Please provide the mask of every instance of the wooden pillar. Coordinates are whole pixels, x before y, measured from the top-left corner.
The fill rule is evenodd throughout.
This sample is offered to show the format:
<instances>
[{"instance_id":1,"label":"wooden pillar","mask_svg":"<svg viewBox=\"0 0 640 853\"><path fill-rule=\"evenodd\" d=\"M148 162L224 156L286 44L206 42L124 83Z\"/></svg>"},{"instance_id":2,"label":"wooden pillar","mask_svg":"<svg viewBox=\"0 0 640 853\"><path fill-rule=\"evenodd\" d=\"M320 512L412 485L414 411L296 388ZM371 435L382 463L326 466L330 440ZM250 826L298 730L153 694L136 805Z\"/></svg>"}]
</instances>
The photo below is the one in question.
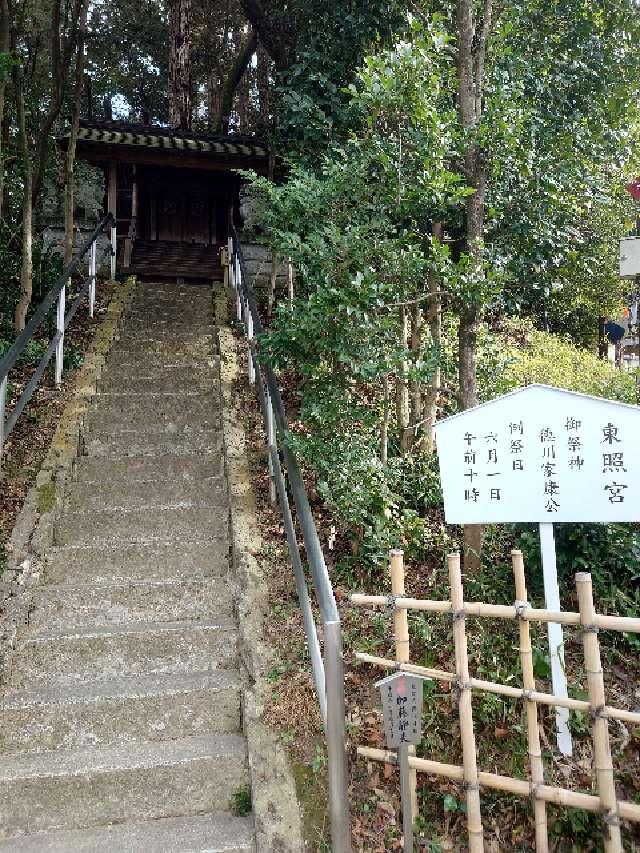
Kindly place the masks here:
<instances>
[{"instance_id":1,"label":"wooden pillar","mask_svg":"<svg viewBox=\"0 0 640 853\"><path fill-rule=\"evenodd\" d=\"M108 170L108 205L109 211L115 219L117 215L117 162L110 162ZM116 273L117 234L117 226L114 221L111 231L111 243L112 247L111 268L111 280L115 279Z\"/></svg>"},{"instance_id":2,"label":"wooden pillar","mask_svg":"<svg viewBox=\"0 0 640 853\"><path fill-rule=\"evenodd\" d=\"M133 164L132 197L132 220L135 224L137 229L138 207L139 203L138 198L138 191L137 168L135 164Z\"/></svg>"}]
</instances>

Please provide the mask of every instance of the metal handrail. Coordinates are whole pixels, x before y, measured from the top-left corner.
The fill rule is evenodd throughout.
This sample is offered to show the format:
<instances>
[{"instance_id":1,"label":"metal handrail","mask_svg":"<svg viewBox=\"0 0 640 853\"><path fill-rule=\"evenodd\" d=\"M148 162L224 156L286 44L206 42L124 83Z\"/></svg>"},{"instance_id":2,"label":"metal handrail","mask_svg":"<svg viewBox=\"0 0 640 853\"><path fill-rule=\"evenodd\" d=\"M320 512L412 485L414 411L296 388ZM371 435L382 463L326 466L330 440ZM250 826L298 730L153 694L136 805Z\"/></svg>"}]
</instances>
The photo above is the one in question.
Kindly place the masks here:
<instances>
[{"instance_id":1,"label":"metal handrail","mask_svg":"<svg viewBox=\"0 0 640 853\"><path fill-rule=\"evenodd\" d=\"M256 385L267 437L272 501L279 500L312 667L316 692L325 727L328 761L328 780L333 853L347 853L352 850L347 785L344 682L342 651L342 629L335 597L298 463L290 444L289 426L275 375L270 365L259 357L256 336L264 332L253 288L236 230L232 225L228 248L229 278L236 295L238 318L244 322L248 348L248 368L250 382ZM321 650L289 501L289 492L292 497L301 531L323 628L324 657ZM283 466L289 483L288 492L283 473Z\"/></svg>"},{"instance_id":2,"label":"metal handrail","mask_svg":"<svg viewBox=\"0 0 640 853\"><path fill-rule=\"evenodd\" d=\"M0 456L1 460L5 441L12 431L20 415L31 398L51 359L55 355L55 383L60 384L62 379L65 331L79 307L84 296L88 294L90 317L94 315L96 275L106 256L111 254L111 245L98 262L96 249L98 237L109 227L113 227L116 219L109 213L102 218L70 264L65 268L59 278L44 298L9 350L0 360ZM5 421L5 413L9 373L23 353L56 301L57 301L56 331L25 389L17 401L12 412ZM73 274L79 270L88 251L89 255L88 276L67 313L66 311L66 288Z\"/></svg>"}]
</instances>

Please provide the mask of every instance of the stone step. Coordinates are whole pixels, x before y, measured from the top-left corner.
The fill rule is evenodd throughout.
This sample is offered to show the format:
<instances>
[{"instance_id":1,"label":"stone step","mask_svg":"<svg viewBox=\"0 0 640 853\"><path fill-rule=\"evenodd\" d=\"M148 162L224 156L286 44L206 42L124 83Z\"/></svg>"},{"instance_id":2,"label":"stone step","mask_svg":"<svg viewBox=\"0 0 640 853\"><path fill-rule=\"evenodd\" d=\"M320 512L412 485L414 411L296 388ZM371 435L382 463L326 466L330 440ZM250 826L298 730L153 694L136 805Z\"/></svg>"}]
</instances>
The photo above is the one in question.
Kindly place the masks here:
<instances>
[{"instance_id":1,"label":"stone step","mask_svg":"<svg viewBox=\"0 0 640 853\"><path fill-rule=\"evenodd\" d=\"M43 689L10 692L0 703L0 749L4 753L26 752L120 745L140 741L170 740L210 733L233 733L239 731L241 723L241 697L242 683L239 673L231 670L125 678L76 685L70 684Z\"/></svg>"},{"instance_id":2,"label":"stone step","mask_svg":"<svg viewBox=\"0 0 640 853\"><path fill-rule=\"evenodd\" d=\"M148 329L168 331L172 328L188 331L207 332L214 326L212 301L205 302L165 309L155 306L150 310L135 307L128 312L122 323L122 330L135 332Z\"/></svg>"},{"instance_id":3,"label":"stone step","mask_svg":"<svg viewBox=\"0 0 640 853\"><path fill-rule=\"evenodd\" d=\"M159 506L153 508L122 510L107 509L88 514L65 512L56 525L54 542L58 545L80 544L115 545L127 542L152 543L162 541L186 541L226 540L228 533L228 513L225 508L190 505L186 501L180 504Z\"/></svg>"},{"instance_id":4,"label":"stone step","mask_svg":"<svg viewBox=\"0 0 640 853\"><path fill-rule=\"evenodd\" d=\"M119 333L116 349L121 350L126 349L138 351L148 351L159 348L170 351L174 350L179 346L198 346L206 343L213 347L214 341L215 326L211 323L194 326L189 324L182 327L172 326L168 324L155 326L141 325L137 328L124 326Z\"/></svg>"},{"instance_id":5,"label":"stone step","mask_svg":"<svg viewBox=\"0 0 640 853\"><path fill-rule=\"evenodd\" d=\"M132 580L192 580L209 577L225 577L229 569L229 547L227 542L222 540L213 541L138 543L129 544L52 547L44 559L44 579L50 584L114 583Z\"/></svg>"},{"instance_id":6,"label":"stone step","mask_svg":"<svg viewBox=\"0 0 640 853\"><path fill-rule=\"evenodd\" d=\"M211 814L182 818L166 818L147 822L110 825L96 829L49 832L14 838L0 844L0 853L255 853L253 821L249 818L239 818L228 815Z\"/></svg>"},{"instance_id":7,"label":"stone step","mask_svg":"<svg viewBox=\"0 0 640 853\"><path fill-rule=\"evenodd\" d=\"M190 337L185 339L153 340L146 341L139 338L134 340L124 337L116 343L105 365L105 371L114 366L119 366L125 368L131 368L134 373L138 369L147 370L155 365L162 367L173 364L204 366L215 356L215 341L213 336Z\"/></svg>"},{"instance_id":8,"label":"stone step","mask_svg":"<svg viewBox=\"0 0 640 853\"><path fill-rule=\"evenodd\" d=\"M233 600L231 586L218 580L198 578L189 580L135 581L114 584L40 585L33 590L34 611L30 615L30 625L35 629L52 629L70 624L82 627L90 627L96 625L114 625L131 622L150 622L200 620L212 617L232 616Z\"/></svg>"},{"instance_id":9,"label":"stone step","mask_svg":"<svg viewBox=\"0 0 640 853\"><path fill-rule=\"evenodd\" d=\"M112 823L194 815L227 810L234 792L247 784L246 753L242 737L233 735L195 737L158 743L144 743L99 749L65 750L3 758L0 763L0 838L52 829L81 829Z\"/></svg>"},{"instance_id":10,"label":"stone step","mask_svg":"<svg viewBox=\"0 0 640 853\"><path fill-rule=\"evenodd\" d=\"M65 506L67 511L73 513L87 513L107 507L114 509L140 509L164 504L179 505L187 502L199 506L227 506L227 483L222 477L204 477L197 479L185 479L158 481L137 481L126 474L122 477L114 478L103 472L103 482L95 482L72 483L65 494Z\"/></svg>"},{"instance_id":11,"label":"stone step","mask_svg":"<svg viewBox=\"0 0 640 853\"><path fill-rule=\"evenodd\" d=\"M94 431L84 438L84 449L87 456L114 459L142 457L154 457L170 455L179 456L194 456L200 459L213 457L221 461L223 454L223 441L220 428L195 431L185 429L175 432L169 431L139 433L135 431L110 433Z\"/></svg>"},{"instance_id":12,"label":"stone step","mask_svg":"<svg viewBox=\"0 0 640 853\"><path fill-rule=\"evenodd\" d=\"M23 640L14 658L10 681L13 686L25 689L41 686L142 675L184 673L233 668L237 662L237 630L233 620L223 617L213 620L198 622L146 622L97 627L61 626L57 629L33 631Z\"/></svg>"},{"instance_id":13,"label":"stone step","mask_svg":"<svg viewBox=\"0 0 640 853\"><path fill-rule=\"evenodd\" d=\"M139 483L177 484L182 481L197 481L212 478L224 477L224 461L221 454L215 458L198 455L191 456L171 454L152 456L140 456L122 459L94 459L87 457L80 457L76 462L74 469L74 479L79 483L99 483L107 488L120 482L128 484Z\"/></svg>"},{"instance_id":14,"label":"stone step","mask_svg":"<svg viewBox=\"0 0 640 853\"><path fill-rule=\"evenodd\" d=\"M146 395L130 395L124 398L98 397L88 414L85 423L85 428L90 433L95 430L101 433L114 431L118 432L133 431L140 433L169 431L175 433L185 429L191 432L215 429L219 429L221 424L221 408L219 395L212 393L195 396L176 396L160 394Z\"/></svg>"},{"instance_id":15,"label":"stone step","mask_svg":"<svg viewBox=\"0 0 640 853\"><path fill-rule=\"evenodd\" d=\"M130 369L112 368L104 372L98 384L98 397L102 398L111 395L158 393L181 395L200 394L208 392L220 393L217 366L212 363L201 367L179 366L152 370L148 367L132 373Z\"/></svg>"}]
</instances>

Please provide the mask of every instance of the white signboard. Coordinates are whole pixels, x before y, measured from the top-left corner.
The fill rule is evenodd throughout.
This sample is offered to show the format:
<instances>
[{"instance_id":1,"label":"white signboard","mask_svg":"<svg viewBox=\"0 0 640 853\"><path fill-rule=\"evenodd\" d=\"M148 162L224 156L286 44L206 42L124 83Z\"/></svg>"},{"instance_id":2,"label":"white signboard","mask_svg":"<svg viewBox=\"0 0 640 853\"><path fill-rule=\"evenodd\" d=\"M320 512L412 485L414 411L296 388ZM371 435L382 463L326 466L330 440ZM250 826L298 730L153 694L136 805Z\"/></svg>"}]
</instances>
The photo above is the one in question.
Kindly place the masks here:
<instances>
[{"instance_id":1,"label":"white signboard","mask_svg":"<svg viewBox=\"0 0 640 853\"><path fill-rule=\"evenodd\" d=\"M532 385L441 421L435 428L447 523L456 524L516 522L596 522L640 520L640 408L540 385Z\"/></svg>"},{"instance_id":2,"label":"white signboard","mask_svg":"<svg viewBox=\"0 0 640 853\"><path fill-rule=\"evenodd\" d=\"M623 278L632 278L640 273L640 237L630 237L620 240L620 276Z\"/></svg>"}]
</instances>

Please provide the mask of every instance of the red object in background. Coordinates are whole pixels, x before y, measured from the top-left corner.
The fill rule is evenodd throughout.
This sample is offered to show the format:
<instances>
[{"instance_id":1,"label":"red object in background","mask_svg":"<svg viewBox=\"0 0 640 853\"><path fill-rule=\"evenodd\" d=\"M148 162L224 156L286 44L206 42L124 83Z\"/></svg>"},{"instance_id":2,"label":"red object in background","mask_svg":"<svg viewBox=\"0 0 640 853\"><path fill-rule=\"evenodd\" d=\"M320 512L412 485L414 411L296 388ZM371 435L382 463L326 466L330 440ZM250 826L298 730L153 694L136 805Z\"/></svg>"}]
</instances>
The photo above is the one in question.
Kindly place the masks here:
<instances>
[{"instance_id":1,"label":"red object in background","mask_svg":"<svg viewBox=\"0 0 640 853\"><path fill-rule=\"evenodd\" d=\"M636 177L633 181L626 185L626 189L630 194L636 201L640 201L640 177Z\"/></svg>"}]
</instances>

